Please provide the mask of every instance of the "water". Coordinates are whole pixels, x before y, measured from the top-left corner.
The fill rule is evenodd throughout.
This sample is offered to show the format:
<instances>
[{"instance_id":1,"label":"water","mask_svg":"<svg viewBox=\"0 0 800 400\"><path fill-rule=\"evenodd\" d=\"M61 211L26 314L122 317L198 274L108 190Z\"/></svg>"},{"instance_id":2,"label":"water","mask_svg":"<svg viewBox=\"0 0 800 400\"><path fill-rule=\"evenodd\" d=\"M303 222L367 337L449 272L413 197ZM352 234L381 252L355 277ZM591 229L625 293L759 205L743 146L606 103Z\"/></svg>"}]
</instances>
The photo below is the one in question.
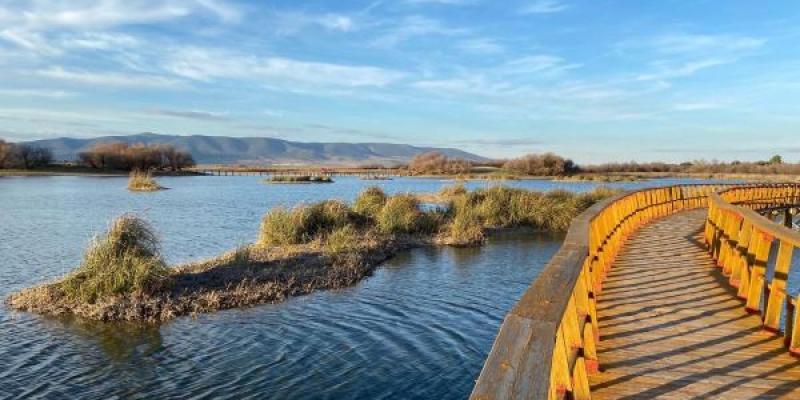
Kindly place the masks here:
<instances>
[{"instance_id":1,"label":"water","mask_svg":"<svg viewBox=\"0 0 800 400\"><path fill-rule=\"evenodd\" d=\"M341 290L320 292L278 304L182 318L157 326L97 323L14 312L0 306L0 398L438 398L465 398L469 393L503 317L559 246L560 237L540 235L535 237L494 239L481 249L417 249L399 255L356 286ZM92 234L104 230L109 219L125 212L137 212L151 221L162 237L164 254L170 262L182 262L212 256L255 238L260 218L270 207L337 198L351 201L365 186L379 185L388 192L435 191L452 181L404 178L387 181L367 181L341 177L332 185L264 185L255 177L188 177L159 179L172 190L143 194L127 193L125 178L73 177L0 178L0 296L62 275L79 263L82 252ZM581 192L597 185L584 182L512 181L508 185L541 190L560 188ZM684 181L663 180L608 185L627 188L670 184ZM485 186L483 182L470 182L469 188Z\"/></svg>"}]
</instances>

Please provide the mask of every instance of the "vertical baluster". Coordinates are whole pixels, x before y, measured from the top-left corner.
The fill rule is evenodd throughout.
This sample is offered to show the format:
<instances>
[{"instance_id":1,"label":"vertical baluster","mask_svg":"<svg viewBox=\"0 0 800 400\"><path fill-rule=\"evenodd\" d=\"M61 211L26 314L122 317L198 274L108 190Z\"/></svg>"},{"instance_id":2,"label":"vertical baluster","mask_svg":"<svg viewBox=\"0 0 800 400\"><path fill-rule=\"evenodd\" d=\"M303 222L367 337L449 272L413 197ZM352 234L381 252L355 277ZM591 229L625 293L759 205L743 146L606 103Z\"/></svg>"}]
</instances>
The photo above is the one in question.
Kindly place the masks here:
<instances>
[{"instance_id":1,"label":"vertical baluster","mask_svg":"<svg viewBox=\"0 0 800 400\"><path fill-rule=\"evenodd\" d=\"M793 250L794 246L791 243L781 240L775 266L775 270L773 278L769 288L769 296L767 302L764 320L764 328L777 333L779 329L781 310L783 307L783 302L786 296L786 284L791 264Z\"/></svg>"},{"instance_id":2,"label":"vertical baluster","mask_svg":"<svg viewBox=\"0 0 800 400\"><path fill-rule=\"evenodd\" d=\"M760 313L760 304L766 271L767 262L771 247L773 238L765 232L756 231L754 234L760 238L751 269L747 299L746 310L751 313Z\"/></svg>"}]
</instances>

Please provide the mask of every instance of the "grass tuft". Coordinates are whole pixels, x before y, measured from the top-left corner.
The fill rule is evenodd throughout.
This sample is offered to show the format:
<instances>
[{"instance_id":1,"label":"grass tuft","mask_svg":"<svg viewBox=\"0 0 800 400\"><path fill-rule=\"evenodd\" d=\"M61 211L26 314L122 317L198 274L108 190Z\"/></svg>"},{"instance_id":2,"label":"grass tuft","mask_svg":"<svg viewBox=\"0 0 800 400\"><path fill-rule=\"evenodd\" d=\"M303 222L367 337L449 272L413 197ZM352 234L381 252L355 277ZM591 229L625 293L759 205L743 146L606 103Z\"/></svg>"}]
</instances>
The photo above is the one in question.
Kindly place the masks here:
<instances>
[{"instance_id":1,"label":"grass tuft","mask_svg":"<svg viewBox=\"0 0 800 400\"><path fill-rule=\"evenodd\" d=\"M372 186L362 191L356 199L353 206L353 210L358 213L374 218L378 215L384 206L387 200L387 197L383 190L376 186Z\"/></svg>"},{"instance_id":2,"label":"grass tuft","mask_svg":"<svg viewBox=\"0 0 800 400\"><path fill-rule=\"evenodd\" d=\"M380 231L389 234L413 233L417 232L420 228L419 220L423 213L419 210L419 201L412 195L403 194L393 196L388 199L378 215L377 224Z\"/></svg>"},{"instance_id":3,"label":"grass tuft","mask_svg":"<svg viewBox=\"0 0 800 400\"><path fill-rule=\"evenodd\" d=\"M59 284L63 292L69 299L92 303L110 296L126 294L152 294L168 286L170 271L160 256L158 246L158 239L150 226L144 220L132 215L123 215L113 221L106 235L94 239L85 254L80 266Z\"/></svg>"}]
</instances>

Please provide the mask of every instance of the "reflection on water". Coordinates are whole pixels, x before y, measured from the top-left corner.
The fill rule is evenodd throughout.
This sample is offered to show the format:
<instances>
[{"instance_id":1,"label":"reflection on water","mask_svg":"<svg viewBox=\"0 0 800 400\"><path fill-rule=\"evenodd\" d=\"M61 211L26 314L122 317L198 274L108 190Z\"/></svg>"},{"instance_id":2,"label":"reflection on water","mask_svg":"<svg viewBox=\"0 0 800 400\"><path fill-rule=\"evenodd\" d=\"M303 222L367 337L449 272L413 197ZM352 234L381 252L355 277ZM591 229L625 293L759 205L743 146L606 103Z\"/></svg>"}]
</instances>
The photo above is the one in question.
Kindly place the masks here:
<instances>
[{"instance_id":1,"label":"reflection on water","mask_svg":"<svg viewBox=\"0 0 800 400\"><path fill-rule=\"evenodd\" d=\"M373 276L348 289L320 292L278 304L177 319L160 326L97 323L65 318L50 318L0 309L0 397L87 398L463 398L469 393L503 317L560 244L557 237L496 238L482 249L426 248L403 253L377 270ZM411 179L372 182L343 177L322 189L313 185L261 185L256 177L205 177L161 179L172 190L143 195L126 192L124 178L55 177L51 178L3 178L0 187L0 295L62 275L79 262L83 248L93 232L101 231L111 217L131 210L145 215L162 235L165 255L172 263L210 256L254 239L262 212L278 204L288 205L334 197L350 200L365 186L379 184L389 192L434 191L451 182ZM541 189L564 187L586 191L592 183L555 183L543 181L520 181L512 184Z\"/></svg>"}]
</instances>

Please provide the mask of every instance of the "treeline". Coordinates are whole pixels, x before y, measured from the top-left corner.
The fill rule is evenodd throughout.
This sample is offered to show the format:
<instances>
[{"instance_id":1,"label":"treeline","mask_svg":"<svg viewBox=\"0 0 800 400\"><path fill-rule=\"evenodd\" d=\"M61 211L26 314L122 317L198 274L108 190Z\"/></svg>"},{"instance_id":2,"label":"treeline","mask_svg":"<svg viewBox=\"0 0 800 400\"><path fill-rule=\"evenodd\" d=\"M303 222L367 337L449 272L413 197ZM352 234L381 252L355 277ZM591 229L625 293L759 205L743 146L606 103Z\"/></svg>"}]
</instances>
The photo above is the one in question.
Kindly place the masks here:
<instances>
[{"instance_id":1,"label":"treeline","mask_svg":"<svg viewBox=\"0 0 800 400\"><path fill-rule=\"evenodd\" d=\"M697 160L692 162L674 163L655 162L647 163L628 162L624 163L609 163L580 167L581 172L594 173L715 173L742 174L777 174L796 175L800 174L800 164L794 163L785 163L781 156L775 155L770 160L750 162L736 161L728 162Z\"/></svg>"},{"instance_id":2,"label":"treeline","mask_svg":"<svg viewBox=\"0 0 800 400\"><path fill-rule=\"evenodd\" d=\"M125 170L140 170L144 171L153 169L177 171L195 165L195 161L189 152L177 149L170 145L162 144L147 145L143 144L131 144L119 142L99 143L78 155L79 161L82 165L93 168L102 169Z\"/></svg>"},{"instance_id":3,"label":"treeline","mask_svg":"<svg viewBox=\"0 0 800 400\"><path fill-rule=\"evenodd\" d=\"M413 157L409 163L408 168L409 172L414 175L425 174L462 174L470 172L474 164L467 160L449 157L439 152L434 152L423 153Z\"/></svg>"},{"instance_id":4,"label":"treeline","mask_svg":"<svg viewBox=\"0 0 800 400\"><path fill-rule=\"evenodd\" d=\"M520 175L541 176L556 176L567 175L580 172L578 166L571 160L552 153L538 154L529 154L515 159L505 160L491 160L479 163L457 158L449 157L439 152L428 152L413 157L407 168L412 175L428 174L441 174L454 175L470 173L475 167L489 167L500 168Z\"/></svg>"},{"instance_id":5,"label":"treeline","mask_svg":"<svg viewBox=\"0 0 800 400\"><path fill-rule=\"evenodd\" d=\"M48 149L25 144L18 144L7 142L0 138L0 169L8 169L17 168L30 169L44 167L52 163L53 159L53 153Z\"/></svg>"}]
</instances>

